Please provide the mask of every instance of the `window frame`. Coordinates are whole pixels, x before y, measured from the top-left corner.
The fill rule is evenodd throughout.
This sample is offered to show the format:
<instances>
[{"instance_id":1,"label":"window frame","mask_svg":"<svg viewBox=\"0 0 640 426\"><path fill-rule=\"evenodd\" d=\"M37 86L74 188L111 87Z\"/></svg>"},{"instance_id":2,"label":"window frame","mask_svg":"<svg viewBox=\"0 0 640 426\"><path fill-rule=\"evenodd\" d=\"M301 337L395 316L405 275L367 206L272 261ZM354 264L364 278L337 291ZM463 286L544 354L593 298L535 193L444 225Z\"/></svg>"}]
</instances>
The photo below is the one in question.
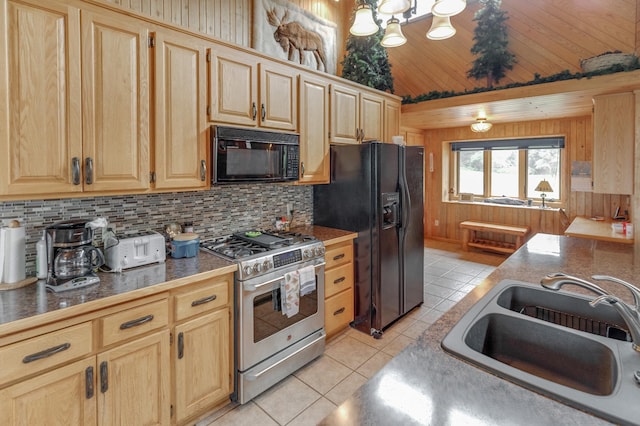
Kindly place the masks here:
<instances>
[{"instance_id":1,"label":"window frame","mask_svg":"<svg viewBox=\"0 0 640 426\"><path fill-rule=\"evenodd\" d=\"M564 186L566 147L566 137L562 135L551 135L549 136L524 137L505 139L488 139L464 141L452 141L446 143L449 156L449 180L451 184L448 191L449 201L460 201L460 181L459 152L483 150L483 194L472 194L476 198L484 199L500 196L491 194L492 172L491 156L492 146L497 146L503 149L519 150L518 163L518 194L517 199L525 201L530 199L537 202L542 200L541 196L533 197L527 197L528 161L528 151L535 149L559 149L558 163L559 171L558 175L559 183L556 193L560 192L560 197L554 197L552 202L546 201L556 205L564 205L566 197ZM557 140L557 146L537 146L542 144L535 141L548 141ZM533 141L528 148L521 147ZM465 145L474 149L464 149Z\"/></svg>"}]
</instances>

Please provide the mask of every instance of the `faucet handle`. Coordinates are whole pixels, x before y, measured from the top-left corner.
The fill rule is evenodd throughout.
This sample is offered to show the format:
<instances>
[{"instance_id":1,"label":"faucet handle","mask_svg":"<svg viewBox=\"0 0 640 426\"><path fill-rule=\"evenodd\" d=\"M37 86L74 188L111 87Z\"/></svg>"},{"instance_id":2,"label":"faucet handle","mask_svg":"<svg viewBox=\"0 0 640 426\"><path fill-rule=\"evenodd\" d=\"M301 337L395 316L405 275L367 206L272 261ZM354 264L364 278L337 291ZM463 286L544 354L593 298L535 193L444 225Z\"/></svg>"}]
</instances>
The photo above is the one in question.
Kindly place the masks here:
<instances>
[{"instance_id":1,"label":"faucet handle","mask_svg":"<svg viewBox=\"0 0 640 426\"><path fill-rule=\"evenodd\" d=\"M610 276L604 275L593 275L591 278L598 281L609 281L614 282L623 286L627 288L631 293L634 299L635 310L640 313L640 289L632 284L618 278Z\"/></svg>"}]
</instances>

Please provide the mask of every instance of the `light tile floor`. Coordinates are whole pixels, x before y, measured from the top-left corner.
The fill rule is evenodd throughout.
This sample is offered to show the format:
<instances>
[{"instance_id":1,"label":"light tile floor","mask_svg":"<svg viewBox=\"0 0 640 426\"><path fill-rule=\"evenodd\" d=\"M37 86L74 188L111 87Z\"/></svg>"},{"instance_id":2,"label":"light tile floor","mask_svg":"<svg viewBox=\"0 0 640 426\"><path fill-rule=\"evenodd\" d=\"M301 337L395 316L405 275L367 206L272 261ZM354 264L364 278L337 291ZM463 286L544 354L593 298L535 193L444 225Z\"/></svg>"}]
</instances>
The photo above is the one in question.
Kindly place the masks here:
<instances>
[{"instance_id":1,"label":"light tile floor","mask_svg":"<svg viewBox=\"0 0 640 426\"><path fill-rule=\"evenodd\" d=\"M428 240L425 244L424 303L387 329L379 341L360 331L348 329L327 342L325 354L243 406L230 404L200 420L196 426L252 425L315 425L338 406L396 355L421 335L429 326L477 285L504 260L503 256L477 252L461 252L458 245Z\"/></svg>"}]
</instances>

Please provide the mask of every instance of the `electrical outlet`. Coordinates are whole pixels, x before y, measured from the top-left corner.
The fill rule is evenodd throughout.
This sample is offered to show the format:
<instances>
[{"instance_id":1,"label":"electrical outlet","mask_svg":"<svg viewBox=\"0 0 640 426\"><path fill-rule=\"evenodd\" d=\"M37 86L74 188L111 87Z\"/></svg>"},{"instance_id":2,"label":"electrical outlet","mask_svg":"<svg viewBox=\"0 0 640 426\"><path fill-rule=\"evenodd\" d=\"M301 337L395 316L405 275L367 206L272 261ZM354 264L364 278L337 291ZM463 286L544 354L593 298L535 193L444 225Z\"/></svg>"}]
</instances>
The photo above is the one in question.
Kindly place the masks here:
<instances>
[{"instance_id":1,"label":"electrical outlet","mask_svg":"<svg viewBox=\"0 0 640 426\"><path fill-rule=\"evenodd\" d=\"M439 225L439 221L437 218L434 222L434 224L437 228Z\"/></svg>"},{"instance_id":2,"label":"electrical outlet","mask_svg":"<svg viewBox=\"0 0 640 426\"><path fill-rule=\"evenodd\" d=\"M291 203L287 203L287 215L291 215L291 214L293 210L293 204Z\"/></svg>"}]
</instances>

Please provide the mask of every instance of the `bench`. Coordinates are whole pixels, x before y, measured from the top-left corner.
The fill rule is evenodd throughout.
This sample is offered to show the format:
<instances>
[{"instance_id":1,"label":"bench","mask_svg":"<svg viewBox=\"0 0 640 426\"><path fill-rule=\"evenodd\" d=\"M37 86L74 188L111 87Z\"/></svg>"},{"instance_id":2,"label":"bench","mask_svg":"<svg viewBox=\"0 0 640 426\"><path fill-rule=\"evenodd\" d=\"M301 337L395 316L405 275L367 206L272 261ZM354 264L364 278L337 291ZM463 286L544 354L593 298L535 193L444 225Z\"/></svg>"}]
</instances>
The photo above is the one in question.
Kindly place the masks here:
<instances>
[{"instance_id":1,"label":"bench","mask_svg":"<svg viewBox=\"0 0 640 426\"><path fill-rule=\"evenodd\" d=\"M462 247L464 251L469 251L469 247L472 247L508 254L515 252L524 243L525 237L530 233L530 227L526 226L512 225L506 225L494 223L473 221L464 221L459 224L463 234ZM482 239L477 238L476 232L488 232L496 234L510 235L515 236L515 243L506 242Z\"/></svg>"}]
</instances>

